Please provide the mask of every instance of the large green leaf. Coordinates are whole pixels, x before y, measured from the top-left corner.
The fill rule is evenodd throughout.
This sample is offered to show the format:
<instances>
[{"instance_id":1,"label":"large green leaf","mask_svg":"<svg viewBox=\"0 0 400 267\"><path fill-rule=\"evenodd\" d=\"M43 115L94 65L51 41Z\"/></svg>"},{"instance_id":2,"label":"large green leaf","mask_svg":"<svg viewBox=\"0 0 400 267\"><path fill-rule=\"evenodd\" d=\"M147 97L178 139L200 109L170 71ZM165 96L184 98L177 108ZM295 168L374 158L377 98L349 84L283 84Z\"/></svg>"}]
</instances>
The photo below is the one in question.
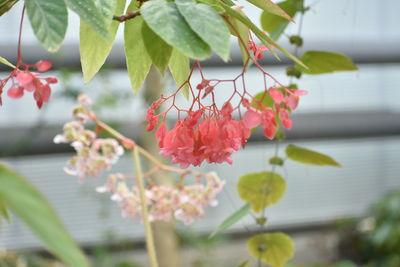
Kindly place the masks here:
<instances>
[{"instance_id":1,"label":"large green leaf","mask_svg":"<svg viewBox=\"0 0 400 267\"><path fill-rule=\"evenodd\" d=\"M136 18L126 21L124 27L124 43L126 59L127 68L132 88L133 88L134 92L138 92L144 82L146 77L148 74L151 67L152 62L151 58L147 52L142 36L142 30L143 18L140 16L136 17ZM136 4L136 0L131 2L127 10L137 10Z\"/></svg>"},{"instance_id":2,"label":"large green leaf","mask_svg":"<svg viewBox=\"0 0 400 267\"><path fill-rule=\"evenodd\" d=\"M243 262L237 267L247 267L249 263L249 260L247 260Z\"/></svg>"},{"instance_id":3,"label":"large green leaf","mask_svg":"<svg viewBox=\"0 0 400 267\"><path fill-rule=\"evenodd\" d=\"M246 0L249 2L265 11L286 19L287 20L292 20L292 17L288 14L278 5L274 3L270 0Z\"/></svg>"},{"instance_id":4,"label":"large green leaf","mask_svg":"<svg viewBox=\"0 0 400 267\"><path fill-rule=\"evenodd\" d=\"M201 39L207 43L222 59L226 61L229 59L230 37L229 30L225 23L215 10L211 7L207 5L203 4L196 4L196 0L176 0L175 2L180 13L181 13L192 30L199 35Z\"/></svg>"},{"instance_id":5,"label":"large green leaf","mask_svg":"<svg viewBox=\"0 0 400 267\"><path fill-rule=\"evenodd\" d=\"M25 3L28 16L31 23L32 28L37 38L44 48L51 52L54 52L58 50L64 39L68 24L68 12L64 0L55 0L51 1L45 0L29 0L24 2Z\"/></svg>"},{"instance_id":6,"label":"large green leaf","mask_svg":"<svg viewBox=\"0 0 400 267\"><path fill-rule=\"evenodd\" d=\"M7 207L12 211L29 226L32 231L44 242L49 250L70 266L75 266L84 267L89 266L82 252L70 236L55 212L43 195L22 177L2 164L0 164L0 196L4 201Z\"/></svg>"},{"instance_id":7,"label":"large green leaf","mask_svg":"<svg viewBox=\"0 0 400 267\"><path fill-rule=\"evenodd\" d=\"M253 173L247 174L241 177L238 182L237 187L238 192L241 199L251 204L253 210L258 213L262 211L266 207L276 203L282 198L286 189L286 182L279 174L270 172L260 172L258 173Z\"/></svg>"},{"instance_id":8,"label":"large green leaf","mask_svg":"<svg viewBox=\"0 0 400 267\"><path fill-rule=\"evenodd\" d=\"M249 238L247 242L247 246L250 253L256 258L262 261L267 263L273 267L282 267L290 259L294 256L295 247L294 243L291 238L287 235L283 233L277 232L279 233L271 233L255 235Z\"/></svg>"},{"instance_id":9,"label":"large green leaf","mask_svg":"<svg viewBox=\"0 0 400 267\"><path fill-rule=\"evenodd\" d=\"M279 16L267 11L264 11L261 16L261 25L263 29L264 30L268 32L274 40L277 40L284 31L288 25L289 21L283 17ZM297 7L297 0L288 0L278 3L278 4L287 14L293 18L296 14L298 10Z\"/></svg>"},{"instance_id":10,"label":"large green leaf","mask_svg":"<svg viewBox=\"0 0 400 267\"><path fill-rule=\"evenodd\" d=\"M90 81L103 65L111 50L113 45L118 28L120 23L117 21L112 21L108 28L108 32L109 38L103 39L91 26L81 19L80 24L80 53L81 63L84 81L86 83ZM96 5L105 17L111 17L115 14L120 14L124 12L126 0L108 1L110 0L97 0Z\"/></svg>"},{"instance_id":11,"label":"large green leaf","mask_svg":"<svg viewBox=\"0 0 400 267\"><path fill-rule=\"evenodd\" d=\"M1 16L6 12L10 10L19 0L0 0L0 16Z\"/></svg>"},{"instance_id":12,"label":"large green leaf","mask_svg":"<svg viewBox=\"0 0 400 267\"><path fill-rule=\"evenodd\" d=\"M267 91L264 91L257 93L254 97L251 104L253 105L251 106L259 110L263 110L264 108L265 107L273 107L275 102L274 101ZM264 105L264 107L262 106L263 105Z\"/></svg>"},{"instance_id":13,"label":"large green leaf","mask_svg":"<svg viewBox=\"0 0 400 267\"><path fill-rule=\"evenodd\" d=\"M248 203L247 203L238 210L236 211L222 222L211 234L209 237L211 238L212 237L236 223L244 217L249 213L251 209L251 205Z\"/></svg>"},{"instance_id":14,"label":"large green leaf","mask_svg":"<svg viewBox=\"0 0 400 267\"><path fill-rule=\"evenodd\" d=\"M289 145L286 149L285 152L288 158L295 161L306 164L317 165L322 166L326 165L333 166L342 166L332 158L331 157L318 152L317 152L307 149L293 145Z\"/></svg>"},{"instance_id":15,"label":"large green leaf","mask_svg":"<svg viewBox=\"0 0 400 267\"><path fill-rule=\"evenodd\" d=\"M276 48L295 62L301 66L305 68L307 68L299 59L290 53L284 48L277 43L270 37L268 36L252 22L249 18L238 11L221 2L220 1L220 6L224 9L227 14L235 18L247 26L265 45L270 48L271 53L277 56L275 52L271 49L271 45L275 46Z\"/></svg>"},{"instance_id":16,"label":"large green leaf","mask_svg":"<svg viewBox=\"0 0 400 267\"><path fill-rule=\"evenodd\" d=\"M80 19L84 20L88 24L93 27L93 29L97 32L104 38L108 38L108 27L111 22L112 17L106 17L104 13L97 6L95 0L65 0L65 2L70 9L79 15ZM104 0L109 2L108 6L109 5L116 0Z\"/></svg>"},{"instance_id":17,"label":"large green leaf","mask_svg":"<svg viewBox=\"0 0 400 267\"><path fill-rule=\"evenodd\" d=\"M295 66L304 73L307 74L321 74L334 72L341 71L353 71L358 69L354 64L351 59L346 56L342 54L325 51L307 51L302 55L300 59L308 68L308 70L298 65Z\"/></svg>"},{"instance_id":18,"label":"large green leaf","mask_svg":"<svg viewBox=\"0 0 400 267\"><path fill-rule=\"evenodd\" d=\"M195 59L203 60L211 55L211 49L189 26L178 10L175 3L162 0L152 0L144 3L141 8L141 13L144 19L150 28L166 42L172 46L175 47L188 56Z\"/></svg>"},{"instance_id":19,"label":"large green leaf","mask_svg":"<svg viewBox=\"0 0 400 267\"><path fill-rule=\"evenodd\" d=\"M12 68L16 68L16 66L11 63L6 59L0 56L0 63L1 63L8 66Z\"/></svg>"},{"instance_id":20,"label":"large green leaf","mask_svg":"<svg viewBox=\"0 0 400 267\"><path fill-rule=\"evenodd\" d=\"M155 33L153 31L147 24L144 20L142 26L142 36L144 43L146 49L151 59L153 64L157 67L162 74L164 74L170 58L172 53L172 47L169 45Z\"/></svg>"},{"instance_id":21,"label":"large green leaf","mask_svg":"<svg viewBox=\"0 0 400 267\"><path fill-rule=\"evenodd\" d=\"M189 97L189 88L188 83L185 83L189 76L190 70L190 59L178 50L177 49L173 49L171 57L169 63L169 68L172 75L174 79L178 86L184 86L180 89L186 98L187 100ZM184 82L185 84L183 85Z\"/></svg>"}]
</instances>

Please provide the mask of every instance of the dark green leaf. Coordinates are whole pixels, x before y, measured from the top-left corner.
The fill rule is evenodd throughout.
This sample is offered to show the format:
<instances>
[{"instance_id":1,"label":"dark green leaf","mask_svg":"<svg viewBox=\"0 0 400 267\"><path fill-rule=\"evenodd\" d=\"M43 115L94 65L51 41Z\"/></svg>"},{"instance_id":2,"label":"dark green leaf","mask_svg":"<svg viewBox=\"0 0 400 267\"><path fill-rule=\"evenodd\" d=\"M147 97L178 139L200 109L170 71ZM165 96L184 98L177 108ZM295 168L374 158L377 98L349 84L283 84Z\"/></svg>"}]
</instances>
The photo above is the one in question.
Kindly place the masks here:
<instances>
[{"instance_id":1,"label":"dark green leaf","mask_svg":"<svg viewBox=\"0 0 400 267\"><path fill-rule=\"evenodd\" d=\"M68 24L68 14L66 6L64 0L55 0L51 1L45 0L29 0L25 1L26 9L33 31L39 41L47 51L54 52L58 50L64 39Z\"/></svg>"},{"instance_id":2,"label":"dark green leaf","mask_svg":"<svg viewBox=\"0 0 400 267\"><path fill-rule=\"evenodd\" d=\"M342 166L332 158L331 157L318 152L292 145L290 145L286 148L285 152L288 158L295 161L306 164L317 165L322 166L326 165L333 166Z\"/></svg>"},{"instance_id":3,"label":"dark green leaf","mask_svg":"<svg viewBox=\"0 0 400 267\"><path fill-rule=\"evenodd\" d=\"M335 72L340 71L353 71L358 69L353 63L351 59L346 56L342 54L324 51L308 51L304 53L300 59L308 68L308 70L298 65L295 66L304 73L307 74L319 74Z\"/></svg>"},{"instance_id":4,"label":"dark green leaf","mask_svg":"<svg viewBox=\"0 0 400 267\"><path fill-rule=\"evenodd\" d=\"M183 86L181 90L187 100L189 97L189 87L187 83L185 83L188 78L190 71L190 62L189 58L182 53L176 49L173 49L171 57L169 63L169 68L172 75L174 79L178 86Z\"/></svg>"},{"instance_id":5,"label":"dark green leaf","mask_svg":"<svg viewBox=\"0 0 400 267\"><path fill-rule=\"evenodd\" d=\"M278 5L274 3L270 0L246 0L249 2L265 11L269 12L270 13L286 19L287 20L292 20L292 17L288 14Z\"/></svg>"},{"instance_id":6,"label":"dark green leaf","mask_svg":"<svg viewBox=\"0 0 400 267\"><path fill-rule=\"evenodd\" d=\"M141 13L148 26L167 43L178 49L186 55L192 58L202 60L210 56L211 54L211 49L189 26L183 17L179 12L174 2L167 2L164 0L154 0L152 1L148 1L143 4L141 8Z\"/></svg>"},{"instance_id":7,"label":"dark green leaf","mask_svg":"<svg viewBox=\"0 0 400 267\"><path fill-rule=\"evenodd\" d=\"M290 259L294 256L295 247L294 243L291 238L287 235L283 233L277 232L279 233L272 233L255 235L249 238L247 242L247 246L250 253L257 259L267 263L273 267L282 267Z\"/></svg>"},{"instance_id":8,"label":"dark green leaf","mask_svg":"<svg viewBox=\"0 0 400 267\"><path fill-rule=\"evenodd\" d=\"M97 32L104 38L108 38L108 27L111 22L112 17L105 17L103 12L98 8L94 0L65 0L65 2L70 9L79 15L79 17L92 27ZM111 2L116 0L106 0Z\"/></svg>"},{"instance_id":9,"label":"dark green leaf","mask_svg":"<svg viewBox=\"0 0 400 267\"><path fill-rule=\"evenodd\" d=\"M12 68L16 68L16 66L11 63L6 59L0 56L0 63L1 63L8 66Z\"/></svg>"},{"instance_id":10,"label":"dark green leaf","mask_svg":"<svg viewBox=\"0 0 400 267\"><path fill-rule=\"evenodd\" d=\"M288 25L289 21L283 17L279 16L267 11L264 11L261 16L261 25L263 29L264 30L268 32L274 40L277 40L284 31ZM277 5L282 8L289 16L293 18L296 14L297 12L297 8L296 1L290 0L289 0L281 2Z\"/></svg>"},{"instance_id":11,"label":"dark green leaf","mask_svg":"<svg viewBox=\"0 0 400 267\"><path fill-rule=\"evenodd\" d=\"M151 59L153 64L157 67L162 74L164 74L169 61L170 57L172 53L172 47L169 45L148 27L147 23L143 20L142 27L142 36L144 43L146 49Z\"/></svg>"},{"instance_id":12,"label":"dark green leaf","mask_svg":"<svg viewBox=\"0 0 400 267\"><path fill-rule=\"evenodd\" d=\"M203 4L196 4L196 1L192 0L176 0L175 2L177 6L180 13L181 13L192 30L199 35L201 39L209 45L222 59L226 61L229 59L230 37L229 30L225 23L213 8L207 5Z\"/></svg>"},{"instance_id":13,"label":"dark green leaf","mask_svg":"<svg viewBox=\"0 0 400 267\"><path fill-rule=\"evenodd\" d=\"M226 229L236 223L248 214L251 209L251 205L248 203L247 203L238 210L236 211L222 222L211 234L209 237L210 238L211 238L220 232Z\"/></svg>"},{"instance_id":14,"label":"dark green leaf","mask_svg":"<svg viewBox=\"0 0 400 267\"><path fill-rule=\"evenodd\" d=\"M109 38L103 39L91 26L81 19L80 24L80 54L82 70L85 83L89 82L99 70L102 67L112 48L119 25L119 21L112 21L108 28L108 32ZM111 17L115 14L119 14L124 12L126 0L111 1L107 0L97 0L97 7L103 15L105 17Z\"/></svg>"},{"instance_id":15,"label":"dark green leaf","mask_svg":"<svg viewBox=\"0 0 400 267\"><path fill-rule=\"evenodd\" d=\"M19 0L0 0L0 16L1 16L6 12L10 10Z\"/></svg>"},{"instance_id":16,"label":"dark green leaf","mask_svg":"<svg viewBox=\"0 0 400 267\"><path fill-rule=\"evenodd\" d=\"M258 173L252 173L242 176L239 180L237 187L238 192L241 199L251 204L254 212L260 212L267 207L278 202L282 197L286 189L286 182L279 174L270 172L260 172Z\"/></svg>"},{"instance_id":17,"label":"dark green leaf","mask_svg":"<svg viewBox=\"0 0 400 267\"><path fill-rule=\"evenodd\" d=\"M124 27L124 43L126 59L127 68L132 88L133 88L134 92L138 92L145 80L145 79L149 72L152 62L151 58L147 52L142 35L142 30L143 18L140 16L136 17L136 18L126 21ZM137 10L137 7L135 6L136 0L133 0L127 10Z\"/></svg>"},{"instance_id":18,"label":"dark green leaf","mask_svg":"<svg viewBox=\"0 0 400 267\"><path fill-rule=\"evenodd\" d=\"M22 177L13 171L1 164L0 165L0 196L4 201L7 207L11 210L28 225L33 232L45 243L49 250L70 266L75 266L84 267L89 266L82 252L70 236L55 212L42 194Z\"/></svg>"}]
</instances>

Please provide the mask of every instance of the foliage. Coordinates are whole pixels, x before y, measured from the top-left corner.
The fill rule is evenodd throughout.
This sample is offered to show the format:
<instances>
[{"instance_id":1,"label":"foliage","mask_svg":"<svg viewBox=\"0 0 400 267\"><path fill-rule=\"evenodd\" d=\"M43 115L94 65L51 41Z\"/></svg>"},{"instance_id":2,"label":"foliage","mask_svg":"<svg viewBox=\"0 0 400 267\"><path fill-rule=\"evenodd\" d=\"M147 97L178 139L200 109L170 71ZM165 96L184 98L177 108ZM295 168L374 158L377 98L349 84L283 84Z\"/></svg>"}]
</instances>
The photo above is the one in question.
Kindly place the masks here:
<instances>
[{"instance_id":1,"label":"foliage","mask_svg":"<svg viewBox=\"0 0 400 267\"><path fill-rule=\"evenodd\" d=\"M350 259L360 264L371 266L383 266L394 267L400 265L400 257L398 252L400 251L400 191L398 190L389 193L372 205L366 217L359 219L349 221L340 227L340 234L341 238L339 248L342 256Z\"/></svg>"},{"instance_id":2,"label":"foliage","mask_svg":"<svg viewBox=\"0 0 400 267\"><path fill-rule=\"evenodd\" d=\"M1 163L0 168L0 182L2 186L0 188L0 198L2 205L11 210L28 225L33 232L43 241L50 251L56 255L65 262L73 266L89 266L81 251L69 235L55 212L45 198L30 184L22 177Z\"/></svg>"}]
</instances>

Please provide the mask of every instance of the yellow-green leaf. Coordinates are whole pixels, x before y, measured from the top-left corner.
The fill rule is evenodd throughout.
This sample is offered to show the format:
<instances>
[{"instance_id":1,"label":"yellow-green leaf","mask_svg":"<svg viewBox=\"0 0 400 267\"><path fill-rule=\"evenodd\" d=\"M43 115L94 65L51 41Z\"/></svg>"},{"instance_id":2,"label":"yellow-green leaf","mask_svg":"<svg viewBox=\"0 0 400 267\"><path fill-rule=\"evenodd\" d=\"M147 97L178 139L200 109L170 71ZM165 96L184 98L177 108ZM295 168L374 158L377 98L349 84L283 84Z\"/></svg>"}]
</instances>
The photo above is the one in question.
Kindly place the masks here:
<instances>
[{"instance_id":1,"label":"yellow-green leaf","mask_svg":"<svg viewBox=\"0 0 400 267\"><path fill-rule=\"evenodd\" d=\"M270 172L260 172L258 173L253 173L247 174L241 177L238 182L237 187L238 192L241 199L251 204L253 211L259 213L268 206L277 203L281 199L285 192L286 188L286 182L279 174Z\"/></svg>"},{"instance_id":2,"label":"yellow-green leaf","mask_svg":"<svg viewBox=\"0 0 400 267\"><path fill-rule=\"evenodd\" d=\"M239 221L249 213L251 209L251 205L248 203L247 203L238 210L236 211L222 222L210 235L209 238L210 238L214 236L218 233L226 229Z\"/></svg>"},{"instance_id":3,"label":"yellow-green leaf","mask_svg":"<svg viewBox=\"0 0 400 267\"><path fill-rule=\"evenodd\" d=\"M301 66L297 65L296 64L296 68L306 74L321 74L334 72L341 71L353 71L358 69L354 64L350 58L342 54L325 51L307 51L302 55L300 59L308 68L308 70Z\"/></svg>"},{"instance_id":4,"label":"yellow-green leaf","mask_svg":"<svg viewBox=\"0 0 400 267\"><path fill-rule=\"evenodd\" d=\"M264 11L261 16L261 25L263 30L267 31L274 40L277 40L284 31L290 22L286 19L282 17L267 11ZM296 14L298 9L297 8L297 1L289 0L281 2L277 5L282 8L289 16L293 18Z\"/></svg>"},{"instance_id":5,"label":"yellow-green leaf","mask_svg":"<svg viewBox=\"0 0 400 267\"><path fill-rule=\"evenodd\" d=\"M0 16L1 16L12 8L19 0L0 0Z\"/></svg>"},{"instance_id":6,"label":"yellow-green leaf","mask_svg":"<svg viewBox=\"0 0 400 267\"><path fill-rule=\"evenodd\" d=\"M187 83L185 83L189 76L190 70L190 59L178 50L174 48L172 52L171 57L169 63L169 68L172 75L175 81L179 87L182 86L181 91L187 100L189 97L189 87ZM184 82L185 84L183 85Z\"/></svg>"},{"instance_id":7,"label":"yellow-green leaf","mask_svg":"<svg viewBox=\"0 0 400 267\"><path fill-rule=\"evenodd\" d=\"M1 63L8 66L12 68L16 68L16 66L11 63L6 59L0 56L0 63Z\"/></svg>"},{"instance_id":8,"label":"yellow-green leaf","mask_svg":"<svg viewBox=\"0 0 400 267\"><path fill-rule=\"evenodd\" d=\"M81 19L80 24L80 55L83 75L85 83L89 82L102 67L112 48L118 28L120 23L116 21L112 21L108 28L108 32L109 38L105 39L90 25ZM101 12L107 16L112 16L115 14L120 14L124 12L125 5L126 1L124 0L111 1L105 0L99 0L97 3Z\"/></svg>"},{"instance_id":9,"label":"yellow-green leaf","mask_svg":"<svg viewBox=\"0 0 400 267\"><path fill-rule=\"evenodd\" d=\"M132 88L133 88L134 92L138 92L145 80L150 70L152 61L146 49L142 36L142 30L143 18L140 16L136 17L136 18L126 21L124 27L124 43L126 59L127 68ZM137 10L139 9L135 6L136 0L133 0L129 6L127 10Z\"/></svg>"},{"instance_id":10,"label":"yellow-green leaf","mask_svg":"<svg viewBox=\"0 0 400 267\"><path fill-rule=\"evenodd\" d=\"M331 166L337 166L337 167L341 166L340 164L331 157L321 153L304 148L293 145L289 145L286 149L285 152L288 158L295 161L305 164L317 165L322 166L326 165Z\"/></svg>"},{"instance_id":11,"label":"yellow-green leaf","mask_svg":"<svg viewBox=\"0 0 400 267\"><path fill-rule=\"evenodd\" d=\"M285 12L280 6L274 3L270 0L247 0L247 1L260 8L263 9L263 10L273 14L286 19L287 20L292 20L292 17Z\"/></svg>"},{"instance_id":12,"label":"yellow-green leaf","mask_svg":"<svg viewBox=\"0 0 400 267\"><path fill-rule=\"evenodd\" d=\"M240 21L235 18L231 16L230 16L225 18L225 20L229 23L227 23L229 28L232 35L236 36L242 57L242 58L244 65L247 61L248 63L249 55L248 43L249 39L250 31L248 27Z\"/></svg>"},{"instance_id":13,"label":"yellow-green leaf","mask_svg":"<svg viewBox=\"0 0 400 267\"><path fill-rule=\"evenodd\" d=\"M88 263L83 253L68 233L63 224L49 203L41 193L24 178L2 164L0 164L0 196L7 207L17 216L28 225L31 230L42 240L49 250L70 266L89 267Z\"/></svg>"},{"instance_id":14,"label":"yellow-green leaf","mask_svg":"<svg viewBox=\"0 0 400 267\"><path fill-rule=\"evenodd\" d=\"M282 267L289 260L294 256L295 248L294 242L292 240L289 236L283 233L277 232L279 233L271 233L255 235L249 238L247 242L247 246L250 253L256 258L268 264L273 267Z\"/></svg>"},{"instance_id":15,"label":"yellow-green leaf","mask_svg":"<svg viewBox=\"0 0 400 267\"><path fill-rule=\"evenodd\" d=\"M4 201L0 195L0 222L2 217L3 218L7 220L9 220L10 217L9 216L8 210L6 206Z\"/></svg>"}]
</instances>

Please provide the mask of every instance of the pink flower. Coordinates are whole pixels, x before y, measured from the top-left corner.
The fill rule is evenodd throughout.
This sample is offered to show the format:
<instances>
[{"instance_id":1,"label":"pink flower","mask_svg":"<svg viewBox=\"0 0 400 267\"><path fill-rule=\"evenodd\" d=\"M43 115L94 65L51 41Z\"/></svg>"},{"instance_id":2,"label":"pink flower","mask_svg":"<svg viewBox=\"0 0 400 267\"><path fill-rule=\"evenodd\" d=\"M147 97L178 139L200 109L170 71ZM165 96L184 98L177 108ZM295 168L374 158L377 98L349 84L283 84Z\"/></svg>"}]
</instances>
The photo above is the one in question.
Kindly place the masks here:
<instances>
[{"instance_id":1,"label":"pink flower","mask_svg":"<svg viewBox=\"0 0 400 267\"><path fill-rule=\"evenodd\" d=\"M280 104L283 101L284 97L280 90L274 87L272 87L268 90L269 94L276 104Z\"/></svg>"},{"instance_id":2,"label":"pink flower","mask_svg":"<svg viewBox=\"0 0 400 267\"><path fill-rule=\"evenodd\" d=\"M285 109L281 109L279 112L279 117L282 122L282 124L285 128L290 129L292 128L292 120L290 119L289 112Z\"/></svg>"}]
</instances>

